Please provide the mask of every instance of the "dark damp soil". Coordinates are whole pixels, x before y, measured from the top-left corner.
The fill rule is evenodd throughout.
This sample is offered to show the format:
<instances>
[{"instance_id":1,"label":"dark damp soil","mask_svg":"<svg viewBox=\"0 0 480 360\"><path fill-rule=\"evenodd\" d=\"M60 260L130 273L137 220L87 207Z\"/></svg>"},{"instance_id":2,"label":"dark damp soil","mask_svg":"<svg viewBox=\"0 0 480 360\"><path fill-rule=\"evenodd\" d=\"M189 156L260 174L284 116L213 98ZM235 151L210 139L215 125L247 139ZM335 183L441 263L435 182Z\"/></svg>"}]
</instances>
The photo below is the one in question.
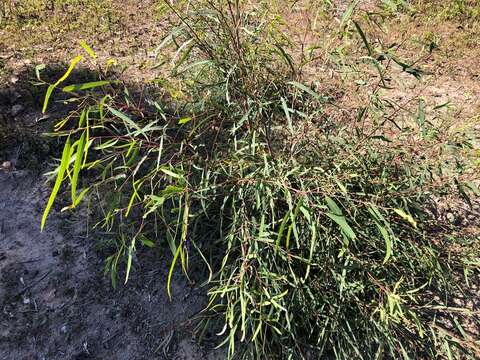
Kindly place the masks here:
<instances>
[{"instance_id":1,"label":"dark damp soil","mask_svg":"<svg viewBox=\"0 0 480 360\"><path fill-rule=\"evenodd\" d=\"M41 135L48 127L52 119L43 119L37 99L27 92L23 92L12 84L2 90L0 98L0 308L2 312L0 319L0 360L43 359L126 359L177 359L188 360L225 358L224 352L212 350L213 344L197 344L193 337L194 318L204 307L206 299L204 290L188 283L178 271L172 281L173 300L169 301L166 290L166 279L170 258L160 250L139 255L127 285L123 285L119 278L119 285L114 290L109 276L103 274L105 252L100 245L105 234L92 232L85 216L61 213L58 209L50 215L45 229L40 233L40 220L50 189L41 174L51 169L48 164L58 145ZM50 117L60 116L53 112Z\"/></svg>"}]
</instances>

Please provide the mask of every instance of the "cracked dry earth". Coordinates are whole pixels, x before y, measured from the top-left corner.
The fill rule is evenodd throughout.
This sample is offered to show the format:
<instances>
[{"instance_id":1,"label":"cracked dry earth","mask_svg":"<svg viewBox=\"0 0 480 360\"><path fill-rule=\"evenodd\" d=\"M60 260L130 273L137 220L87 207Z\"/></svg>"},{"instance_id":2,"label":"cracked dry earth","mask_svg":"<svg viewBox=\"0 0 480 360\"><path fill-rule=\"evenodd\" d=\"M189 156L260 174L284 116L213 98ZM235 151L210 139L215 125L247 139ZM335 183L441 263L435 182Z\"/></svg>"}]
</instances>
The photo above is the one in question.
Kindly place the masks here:
<instances>
[{"instance_id":1,"label":"cracked dry earth","mask_svg":"<svg viewBox=\"0 0 480 360\"><path fill-rule=\"evenodd\" d=\"M190 317L202 309L204 302L203 293L189 286L179 273L173 282L174 302L169 302L165 289L165 274L168 260L158 256L138 263L129 284L113 290L109 278L102 275L103 259L93 247L95 241L86 230L86 223L63 214L53 213L49 218L46 229L41 234L39 224L49 190L39 177L25 171L15 171L5 172L0 169L0 305L2 312L0 319L0 360L99 359L177 359L181 360L220 359L220 354L200 347L192 339Z\"/></svg>"}]
</instances>

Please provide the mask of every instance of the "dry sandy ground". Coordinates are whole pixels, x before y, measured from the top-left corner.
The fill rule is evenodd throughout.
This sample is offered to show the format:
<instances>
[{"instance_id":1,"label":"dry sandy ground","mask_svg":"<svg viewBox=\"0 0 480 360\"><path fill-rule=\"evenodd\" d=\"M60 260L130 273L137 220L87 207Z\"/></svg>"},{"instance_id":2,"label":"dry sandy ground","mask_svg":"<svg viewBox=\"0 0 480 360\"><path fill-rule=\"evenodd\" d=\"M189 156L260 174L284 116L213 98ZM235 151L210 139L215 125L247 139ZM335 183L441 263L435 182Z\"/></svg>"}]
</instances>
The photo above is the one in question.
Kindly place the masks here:
<instances>
[{"instance_id":1,"label":"dry sandy ground","mask_svg":"<svg viewBox=\"0 0 480 360\"><path fill-rule=\"evenodd\" d=\"M56 213L49 219L47 228L41 233L39 227L39 222L49 190L38 175L25 170L0 172L0 306L2 313L0 320L0 360L40 359L129 359L175 359L182 360L219 359L223 357L197 345L192 338L190 317L202 309L205 299L203 292L188 285L182 276L177 275L173 282L174 302L169 302L165 289L167 259L157 256L144 256L128 285L113 290L109 278L102 275L102 257L93 248L95 235L89 235L85 222Z\"/></svg>"}]
</instances>

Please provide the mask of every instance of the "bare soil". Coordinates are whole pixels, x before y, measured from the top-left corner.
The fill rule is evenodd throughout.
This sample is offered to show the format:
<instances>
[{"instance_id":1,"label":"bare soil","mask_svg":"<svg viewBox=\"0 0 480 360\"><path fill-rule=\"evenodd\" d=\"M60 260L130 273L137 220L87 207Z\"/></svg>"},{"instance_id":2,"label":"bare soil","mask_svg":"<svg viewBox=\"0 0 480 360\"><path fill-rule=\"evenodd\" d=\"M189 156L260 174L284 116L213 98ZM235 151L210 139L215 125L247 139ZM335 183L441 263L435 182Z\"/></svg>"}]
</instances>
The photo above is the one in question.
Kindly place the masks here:
<instances>
[{"instance_id":1,"label":"bare soil","mask_svg":"<svg viewBox=\"0 0 480 360\"><path fill-rule=\"evenodd\" d=\"M165 291L165 271L168 267L167 260L157 256L142 260L141 268L136 270L128 285L113 290L109 278L102 275L102 257L94 250L95 236L88 233L85 222L57 213L52 215L44 232L40 233L39 222L49 189L42 182L40 177L25 170L0 172L0 304L2 311L0 322L0 359L107 359L213 359L214 355L195 343L192 338L190 318L202 309L206 297L202 291L188 285L183 277L177 273L173 282L174 301L170 302Z\"/></svg>"},{"instance_id":2,"label":"bare soil","mask_svg":"<svg viewBox=\"0 0 480 360\"><path fill-rule=\"evenodd\" d=\"M0 319L0 360L41 359L168 359L188 360L224 358L223 353L212 350L212 344L200 345L195 342L193 332L198 313L204 308L206 297L205 290L188 282L180 272L174 274L172 282L173 301L169 300L165 286L170 257L161 250L140 252L134 262L134 270L127 285L123 285L120 277L117 289L112 288L111 278L103 273L105 257L111 254L104 245L108 233L92 232L85 216L62 213L58 209L49 216L46 228L40 233L40 220L51 188L42 175L52 167L47 162L55 152L56 144L41 135L61 113L51 113L48 119L39 121L42 117L38 103L25 86L24 78L1 89L0 104L0 308L2 312Z\"/></svg>"}]
</instances>

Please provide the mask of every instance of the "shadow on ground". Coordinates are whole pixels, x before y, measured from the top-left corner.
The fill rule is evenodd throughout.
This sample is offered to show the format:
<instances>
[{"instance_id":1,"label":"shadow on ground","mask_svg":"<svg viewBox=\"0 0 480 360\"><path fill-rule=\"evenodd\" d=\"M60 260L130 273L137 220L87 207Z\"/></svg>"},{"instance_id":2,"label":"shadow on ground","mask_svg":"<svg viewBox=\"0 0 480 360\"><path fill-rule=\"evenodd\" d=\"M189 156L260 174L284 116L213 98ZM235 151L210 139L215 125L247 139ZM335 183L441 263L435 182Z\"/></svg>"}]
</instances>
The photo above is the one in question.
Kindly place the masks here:
<instances>
[{"instance_id":1,"label":"shadow on ground","mask_svg":"<svg viewBox=\"0 0 480 360\"><path fill-rule=\"evenodd\" d=\"M47 115L41 113L44 88L31 86L35 75L32 68L10 78L6 86L0 89L0 303L2 314L0 321L0 359L32 359L221 359L225 357L222 352L211 351L211 344L198 345L193 338L194 316L205 306L205 291L187 283L183 276L176 274L172 282L174 298L171 303L168 299L165 286L170 257L160 249L140 255L135 263L135 269L127 285L113 289L109 277L103 274L104 255L95 244L108 234L90 232L86 218L56 211L49 218L46 229L41 234L39 223L50 190L40 175L49 169L49 158L58 155L59 143L41 134L50 130L55 119L62 117L65 106L53 105ZM95 79L97 75L83 68L70 76L74 83ZM61 65L44 70L45 77L58 78L65 67Z\"/></svg>"}]
</instances>

